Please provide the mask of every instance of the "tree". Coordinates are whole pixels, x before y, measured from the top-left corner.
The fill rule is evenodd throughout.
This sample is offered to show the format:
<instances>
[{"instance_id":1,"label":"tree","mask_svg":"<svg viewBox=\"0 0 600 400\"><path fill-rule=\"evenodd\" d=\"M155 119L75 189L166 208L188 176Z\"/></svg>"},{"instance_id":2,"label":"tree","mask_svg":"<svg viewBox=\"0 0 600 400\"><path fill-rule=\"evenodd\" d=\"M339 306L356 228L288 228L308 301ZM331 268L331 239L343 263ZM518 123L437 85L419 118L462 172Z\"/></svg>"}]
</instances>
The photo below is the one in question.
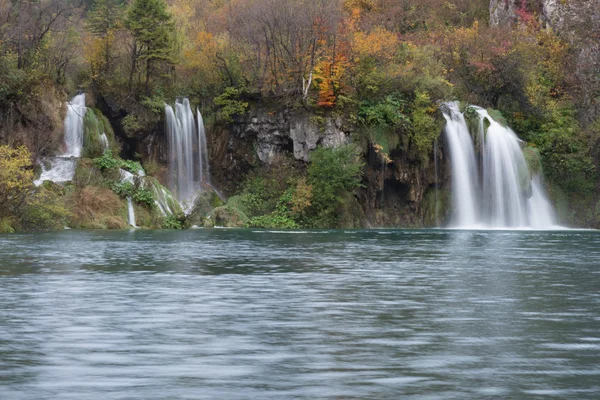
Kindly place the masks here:
<instances>
[{"instance_id":1,"label":"tree","mask_svg":"<svg viewBox=\"0 0 600 400\"><path fill-rule=\"evenodd\" d=\"M114 34L114 30L118 28L122 20L123 9L122 0L95 0L92 10L89 13L86 22L87 30L101 41L101 45L103 54L104 61L102 71L109 71L111 63L111 51Z\"/></svg>"},{"instance_id":2,"label":"tree","mask_svg":"<svg viewBox=\"0 0 600 400\"><path fill-rule=\"evenodd\" d=\"M12 24L7 29L9 41L15 45L17 52L19 69L28 67L34 62L36 53L43 45L45 40L54 33L65 32L72 23L73 18L79 14L83 3L79 0L14 0L11 5L5 4L3 8L11 7L8 13L11 19L6 22ZM0 13L5 14L6 11Z\"/></svg>"},{"instance_id":3,"label":"tree","mask_svg":"<svg viewBox=\"0 0 600 400\"><path fill-rule=\"evenodd\" d=\"M175 27L172 19L172 15L167 11L167 6L164 0L134 0L127 13L125 24L130 31L134 38L130 79L130 85L137 67L138 61L145 62L145 86L147 91L150 78L157 68L157 64L162 63L169 65L175 64L174 55Z\"/></svg>"},{"instance_id":4,"label":"tree","mask_svg":"<svg viewBox=\"0 0 600 400\"><path fill-rule=\"evenodd\" d=\"M0 220L15 215L17 210L23 205L30 189L31 189L34 174L31 163L31 155L25 146L14 148L4 145L0 145Z\"/></svg>"}]
</instances>

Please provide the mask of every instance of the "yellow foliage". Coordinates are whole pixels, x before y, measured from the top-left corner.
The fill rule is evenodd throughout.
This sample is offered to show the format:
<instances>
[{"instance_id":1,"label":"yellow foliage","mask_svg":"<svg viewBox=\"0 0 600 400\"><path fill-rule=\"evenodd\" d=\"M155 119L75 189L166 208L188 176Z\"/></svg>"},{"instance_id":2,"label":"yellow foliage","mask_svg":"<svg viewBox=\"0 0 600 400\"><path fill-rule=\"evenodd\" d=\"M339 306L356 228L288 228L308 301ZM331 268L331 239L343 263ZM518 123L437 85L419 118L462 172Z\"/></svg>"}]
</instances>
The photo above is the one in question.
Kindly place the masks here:
<instances>
[{"instance_id":1,"label":"yellow foliage","mask_svg":"<svg viewBox=\"0 0 600 400\"><path fill-rule=\"evenodd\" d=\"M12 208L20 206L32 186L32 182L34 177L31 160L31 154L25 146L14 148L4 145L0 145L0 217L10 215Z\"/></svg>"},{"instance_id":2,"label":"yellow foliage","mask_svg":"<svg viewBox=\"0 0 600 400\"><path fill-rule=\"evenodd\" d=\"M294 214L299 215L303 213L312 205L313 189L312 185L308 184L305 177L298 180L297 185L292 198L290 202L291 209Z\"/></svg>"},{"instance_id":3,"label":"yellow foliage","mask_svg":"<svg viewBox=\"0 0 600 400\"><path fill-rule=\"evenodd\" d=\"M394 33L389 31L382 27L377 27L372 32L368 33L360 31L354 33L353 42L353 49L356 55L360 58L367 56L374 57L378 59L391 61L400 43L398 36Z\"/></svg>"},{"instance_id":4,"label":"yellow foliage","mask_svg":"<svg viewBox=\"0 0 600 400\"><path fill-rule=\"evenodd\" d=\"M89 36L84 39L85 44L84 49L84 59L89 63L90 67L91 76L93 79L98 78L101 73L106 70L107 64L111 58L111 49L113 48L115 41L115 36L113 31L109 31L105 37Z\"/></svg>"}]
</instances>

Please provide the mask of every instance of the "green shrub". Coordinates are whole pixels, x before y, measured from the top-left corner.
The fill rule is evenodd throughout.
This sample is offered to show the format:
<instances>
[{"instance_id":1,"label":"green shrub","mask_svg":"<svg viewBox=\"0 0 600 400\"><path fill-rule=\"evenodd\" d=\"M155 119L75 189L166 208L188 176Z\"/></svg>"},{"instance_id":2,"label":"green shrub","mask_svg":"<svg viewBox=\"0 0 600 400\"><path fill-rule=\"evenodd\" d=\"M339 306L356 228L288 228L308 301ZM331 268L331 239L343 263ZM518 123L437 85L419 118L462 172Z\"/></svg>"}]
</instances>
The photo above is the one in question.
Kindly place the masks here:
<instances>
[{"instance_id":1,"label":"green shrub","mask_svg":"<svg viewBox=\"0 0 600 400\"><path fill-rule=\"evenodd\" d=\"M113 170L120 168L124 169L134 174L140 173L143 169L140 163L136 161L128 160L124 160L118 159L114 157L112 151L109 149L100 156L93 160L94 165L103 172Z\"/></svg>"},{"instance_id":2,"label":"green shrub","mask_svg":"<svg viewBox=\"0 0 600 400\"><path fill-rule=\"evenodd\" d=\"M420 155L422 160L426 162L433 148L433 144L439 136L442 129L443 123L441 119L436 119L436 115L437 107L431 100L428 94L416 92L414 101L411 112L412 127L410 136L413 144Z\"/></svg>"},{"instance_id":3,"label":"green shrub","mask_svg":"<svg viewBox=\"0 0 600 400\"><path fill-rule=\"evenodd\" d=\"M348 193L353 194L361 185L362 172L364 165L357 148L353 143L336 148L319 148L311 154L311 160L308 170L308 182L312 186L311 225L318 224L330 227L338 225L339 221L335 211L342 205L344 196Z\"/></svg>"},{"instance_id":4,"label":"green shrub","mask_svg":"<svg viewBox=\"0 0 600 400\"><path fill-rule=\"evenodd\" d=\"M122 197L132 197L135 191L135 187L133 183L128 181L118 181L113 183L111 187L111 188L114 192Z\"/></svg>"},{"instance_id":5,"label":"green shrub","mask_svg":"<svg viewBox=\"0 0 600 400\"><path fill-rule=\"evenodd\" d=\"M184 228L185 215L182 213L178 214L176 214L170 215L164 218L162 225L162 229L179 230Z\"/></svg>"},{"instance_id":6,"label":"green shrub","mask_svg":"<svg viewBox=\"0 0 600 400\"><path fill-rule=\"evenodd\" d=\"M227 122L233 122L233 118L237 115L241 115L245 114L248 108L249 103L241 100L246 93L245 88L231 87L227 87L221 95L214 98L214 103L220 110L222 119Z\"/></svg>"},{"instance_id":7,"label":"green shrub","mask_svg":"<svg viewBox=\"0 0 600 400\"><path fill-rule=\"evenodd\" d=\"M70 213L65 203L65 197L53 192L42 187L33 196L29 198L20 213L20 221L21 229L25 231L51 231L63 229L70 217Z\"/></svg>"},{"instance_id":8,"label":"green shrub","mask_svg":"<svg viewBox=\"0 0 600 400\"><path fill-rule=\"evenodd\" d=\"M125 133L128 137L135 137L137 133L143 129L143 126L139 119L135 114L129 114L123 118L121 122L123 129Z\"/></svg>"},{"instance_id":9,"label":"green shrub","mask_svg":"<svg viewBox=\"0 0 600 400\"><path fill-rule=\"evenodd\" d=\"M155 206L155 202L154 196L152 192L141 187L138 187L133 193L132 198L136 203L141 204L149 208L153 208Z\"/></svg>"},{"instance_id":10,"label":"green shrub","mask_svg":"<svg viewBox=\"0 0 600 400\"><path fill-rule=\"evenodd\" d=\"M407 105L406 101L399 95L388 95L383 100L375 102L373 101L363 101L360 105L358 114L359 122L367 126L387 126L395 128L407 127L410 122L409 118L405 115L405 109Z\"/></svg>"},{"instance_id":11,"label":"green shrub","mask_svg":"<svg viewBox=\"0 0 600 400\"><path fill-rule=\"evenodd\" d=\"M93 160L94 166L103 172L109 170L113 170L119 168L121 164L120 160L114 159L112 152L110 150L103 153L102 156L98 157Z\"/></svg>"}]
</instances>

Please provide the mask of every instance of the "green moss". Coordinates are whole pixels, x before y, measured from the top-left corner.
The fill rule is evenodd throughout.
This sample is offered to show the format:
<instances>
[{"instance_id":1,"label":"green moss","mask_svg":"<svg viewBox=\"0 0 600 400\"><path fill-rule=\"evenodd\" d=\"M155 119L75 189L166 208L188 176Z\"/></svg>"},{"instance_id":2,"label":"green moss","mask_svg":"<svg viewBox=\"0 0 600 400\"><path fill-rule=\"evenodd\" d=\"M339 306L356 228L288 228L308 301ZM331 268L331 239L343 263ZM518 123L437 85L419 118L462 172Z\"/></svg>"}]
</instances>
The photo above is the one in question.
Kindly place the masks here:
<instances>
[{"instance_id":1,"label":"green moss","mask_svg":"<svg viewBox=\"0 0 600 400\"><path fill-rule=\"evenodd\" d=\"M451 196L451 192L448 190L434 187L427 190L424 197L423 206L423 225L429 227L435 227L443 225L450 213Z\"/></svg>"},{"instance_id":2,"label":"green moss","mask_svg":"<svg viewBox=\"0 0 600 400\"><path fill-rule=\"evenodd\" d=\"M248 223L249 219L241 210L230 205L224 205L226 206L219 207L214 210L211 216L216 226L231 227L244 227Z\"/></svg>"},{"instance_id":3,"label":"green moss","mask_svg":"<svg viewBox=\"0 0 600 400\"><path fill-rule=\"evenodd\" d=\"M523 154L526 162L529 169L532 174L542 174L542 160L540 152L536 147L530 146L526 146L523 150Z\"/></svg>"},{"instance_id":4,"label":"green moss","mask_svg":"<svg viewBox=\"0 0 600 400\"><path fill-rule=\"evenodd\" d=\"M104 126L98 119L93 109L89 108L86 111L83 121L83 148L82 155L85 157L92 158L101 156L104 152L104 146L101 139L101 136L104 132Z\"/></svg>"},{"instance_id":5,"label":"green moss","mask_svg":"<svg viewBox=\"0 0 600 400\"><path fill-rule=\"evenodd\" d=\"M493 120L498 123L505 127L509 126L508 125L506 118L504 116L499 110L489 108L487 109L488 113Z\"/></svg>"}]
</instances>

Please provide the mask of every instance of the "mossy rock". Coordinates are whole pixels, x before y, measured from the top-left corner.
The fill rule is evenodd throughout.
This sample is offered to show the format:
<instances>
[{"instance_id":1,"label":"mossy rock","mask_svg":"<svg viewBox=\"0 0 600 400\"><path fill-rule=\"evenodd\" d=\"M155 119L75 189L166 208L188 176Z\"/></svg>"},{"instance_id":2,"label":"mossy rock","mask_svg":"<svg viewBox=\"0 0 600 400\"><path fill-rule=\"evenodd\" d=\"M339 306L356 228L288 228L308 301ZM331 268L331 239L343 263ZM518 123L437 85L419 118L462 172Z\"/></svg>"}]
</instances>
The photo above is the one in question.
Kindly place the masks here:
<instances>
[{"instance_id":1,"label":"mossy rock","mask_svg":"<svg viewBox=\"0 0 600 400\"><path fill-rule=\"evenodd\" d=\"M205 228L214 228L215 224L214 220L210 217L206 217L208 218L204 218L202 225Z\"/></svg>"},{"instance_id":2,"label":"mossy rock","mask_svg":"<svg viewBox=\"0 0 600 400\"><path fill-rule=\"evenodd\" d=\"M491 118L496 122L500 124L505 127L508 127L508 123L505 117L504 116L499 110L488 108L487 111Z\"/></svg>"},{"instance_id":3,"label":"mossy rock","mask_svg":"<svg viewBox=\"0 0 600 400\"><path fill-rule=\"evenodd\" d=\"M451 193L448 189L435 188L429 188L425 194L423 204L423 225L427 227L435 227L443 225L447 219L451 210L450 211L451 199Z\"/></svg>"},{"instance_id":4,"label":"mossy rock","mask_svg":"<svg viewBox=\"0 0 600 400\"><path fill-rule=\"evenodd\" d=\"M362 208L353 194L348 192L342 199L338 211L338 215L339 215L337 228L346 229L355 229L360 228L366 225L366 216Z\"/></svg>"},{"instance_id":5,"label":"mossy rock","mask_svg":"<svg viewBox=\"0 0 600 400\"><path fill-rule=\"evenodd\" d=\"M540 152L538 148L528 145L523 150L523 154L529 170L533 175L542 173L542 160Z\"/></svg>"},{"instance_id":6,"label":"mossy rock","mask_svg":"<svg viewBox=\"0 0 600 400\"><path fill-rule=\"evenodd\" d=\"M203 220L215 209L224 205L223 201L219 197L213 189L208 186L205 186L200 194L196 198L192 209L188 216L188 223L191 225L196 225L200 226L203 224Z\"/></svg>"},{"instance_id":7,"label":"mossy rock","mask_svg":"<svg viewBox=\"0 0 600 400\"><path fill-rule=\"evenodd\" d=\"M249 218L241 210L230 205L226 205L214 209L211 217L214 221L214 226L231 227L244 227L249 220Z\"/></svg>"}]
</instances>

